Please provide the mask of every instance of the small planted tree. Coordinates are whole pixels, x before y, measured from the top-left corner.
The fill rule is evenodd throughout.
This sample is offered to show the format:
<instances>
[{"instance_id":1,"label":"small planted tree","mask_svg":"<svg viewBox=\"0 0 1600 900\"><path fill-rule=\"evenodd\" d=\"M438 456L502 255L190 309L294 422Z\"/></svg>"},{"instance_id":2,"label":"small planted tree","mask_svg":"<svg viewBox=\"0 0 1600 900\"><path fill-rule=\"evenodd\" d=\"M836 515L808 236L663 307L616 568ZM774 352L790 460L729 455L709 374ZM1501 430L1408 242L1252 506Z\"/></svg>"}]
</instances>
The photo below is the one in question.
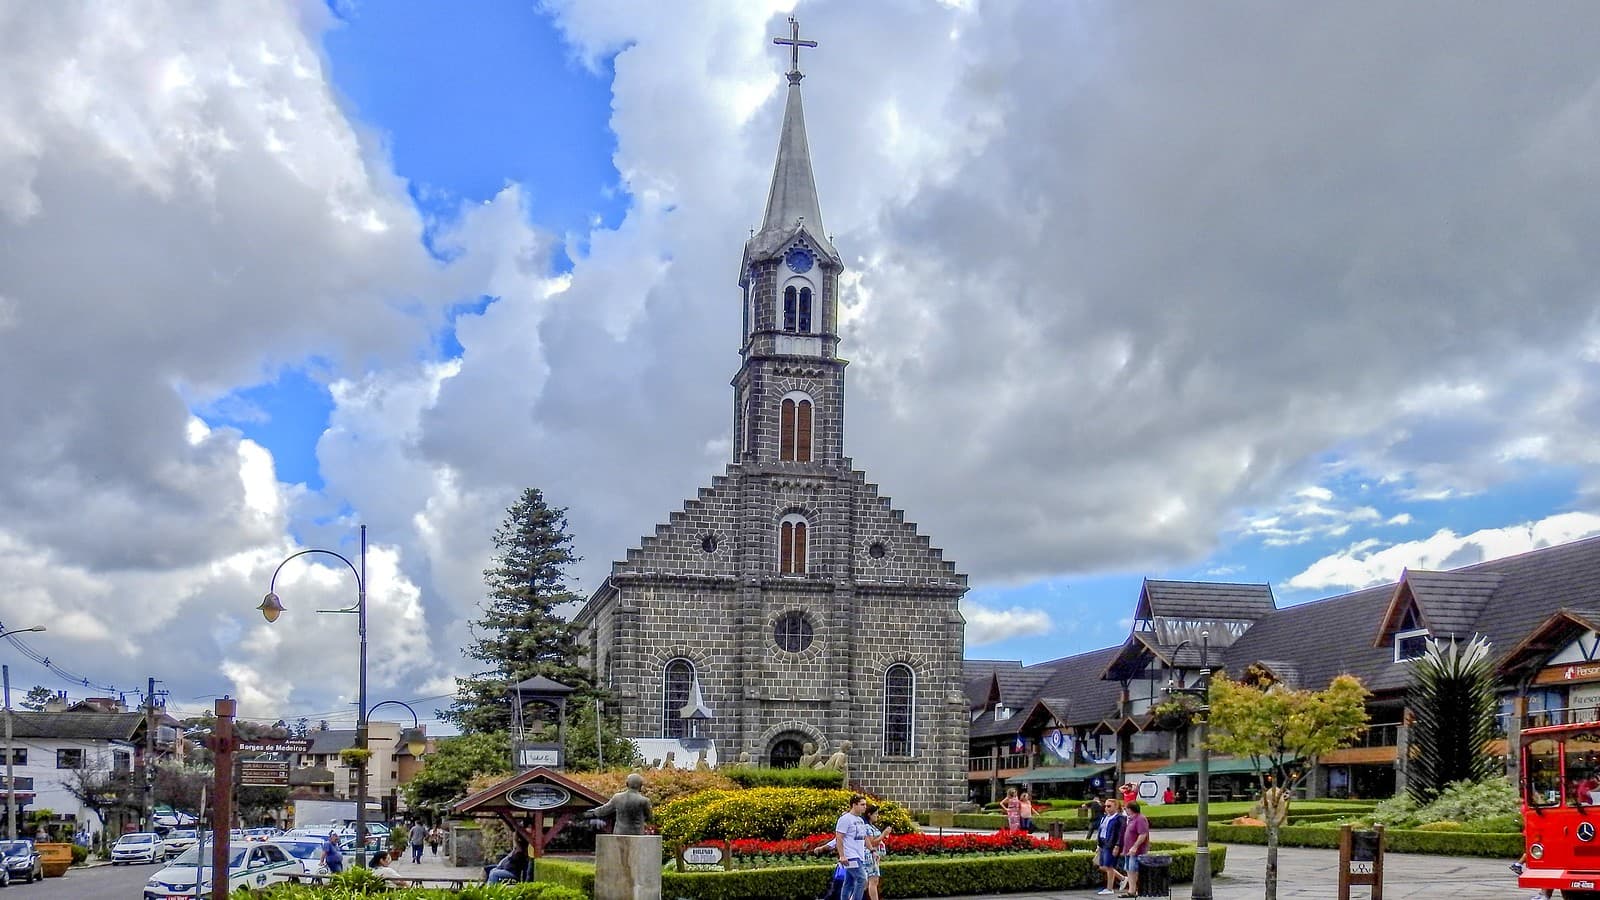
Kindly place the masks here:
<instances>
[{"instance_id":1,"label":"small planted tree","mask_svg":"<svg viewBox=\"0 0 1600 900\"><path fill-rule=\"evenodd\" d=\"M1431 641L1422 657L1414 661L1406 699L1412 718L1406 773L1407 792L1419 806L1432 802L1450 783L1461 781L1478 782L1501 775L1500 764L1487 750L1493 739L1497 702L1493 672L1490 663L1490 644L1480 635L1467 642Z\"/></svg>"},{"instance_id":2,"label":"small planted tree","mask_svg":"<svg viewBox=\"0 0 1600 900\"><path fill-rule=\"evenodd\" d=\"M1288 815L1291 796L1312 770L1318 757L1352 742L1366 729L1365 701L1368 693L1356 677L1341 674L1322 691L1296 690L1275 682L1263 688L1217 676L1211 683L1209 750L1252 760L1261 788L1260 802L1267 834L1266 900L1276 899L1278 834Z\"/></svg>"}]
</instances>

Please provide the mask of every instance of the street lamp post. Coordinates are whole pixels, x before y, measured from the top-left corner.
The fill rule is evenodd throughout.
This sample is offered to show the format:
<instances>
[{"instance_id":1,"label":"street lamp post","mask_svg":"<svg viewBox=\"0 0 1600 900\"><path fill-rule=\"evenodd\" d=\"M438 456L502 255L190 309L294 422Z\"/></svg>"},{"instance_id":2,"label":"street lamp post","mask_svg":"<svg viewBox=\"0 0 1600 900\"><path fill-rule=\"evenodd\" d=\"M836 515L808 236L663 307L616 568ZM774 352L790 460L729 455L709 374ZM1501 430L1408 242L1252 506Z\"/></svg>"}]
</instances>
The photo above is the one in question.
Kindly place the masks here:
<instances>
[{"instance_id":1,"label":"street lamp post","mask_svg":"<svg viewBox=\"0 0 1600 900\"><path fill-rule=\"evenodd\" d=\"M420 720L415 710L405 702L396 700L385 700L373 705L368 711L363 727L368 733L372 715L380 708L390 705L398 706L409 712L413 720L413 726L401 733L399 740L414 756L420 758L426 748L425 737L420 724ZM357 851L364 850L364 843ZM398 812L396 802L394 814Z\"/></svg>"},{"instance_id":2,"label":"street lamp post","mask_svg":"<svg viewBox=\"0 0 1600 900\"><path fill-rule=\"evenodd\" d=\"M0 677L3 681L5 723L6 783L8 836L10 840L17 840L17 814L15 793L13 759L14 755L13 740L13 723L9 683L9 665L0 666ZM20 633L33 632L43 632L47 630L42 624L31 627L0 632L0 638Z\"/></svg>"},{"instance_id":3,"label":"street lamp post","mask_svg":"<svg viewBox=\"0 0 1600 900\"><path fill-rule=\"evenodd\" d=\"M343 555L334 551L322 549L306 549L293 554L282 561L274 571L269 586L269 591L258 608L269 623L275 622L285 608L275 590L276 578L285 565L298 557L310 554L321 554L335 557L349 567L357 581L357 599L355 607L316 611L320 613L353 613L357 615L359 644L358 719L356 738L356 750L368 751L367 728L367 662L366 583L367 528L363 524L360 528L360 568ZM356 838L358 848L364 848L366 837L366 805L368 785L367 759L358 760L357 780ZM357 867L364 867L366 863L362 853L358 852L356 862Z\"/></svg>"},{"instance_id":4,"label":"street lamp post","mask_svg":"<svg viewBox=\"0 0 1600 900\"><path fill-rule=\"evenodd\" d=\"M1211 673L1208 662L1209 631L1201 631L1201 679L1195 686L1186 688L1169 684L1169 693L1201 697L1202 702L1197 711L1199 715L1197 737L1200 744L1197 775L1199 787L1198 795L1196 856L1192 881L1191 900L1212 900L1213 895L1211 875L1208 832L1209 768L1208 728L1209 722L1209 690ZM1178 644L1172 654L1175 661L1179 651L1192 641L1185 639Z\"/></svg>"}]
</instances>

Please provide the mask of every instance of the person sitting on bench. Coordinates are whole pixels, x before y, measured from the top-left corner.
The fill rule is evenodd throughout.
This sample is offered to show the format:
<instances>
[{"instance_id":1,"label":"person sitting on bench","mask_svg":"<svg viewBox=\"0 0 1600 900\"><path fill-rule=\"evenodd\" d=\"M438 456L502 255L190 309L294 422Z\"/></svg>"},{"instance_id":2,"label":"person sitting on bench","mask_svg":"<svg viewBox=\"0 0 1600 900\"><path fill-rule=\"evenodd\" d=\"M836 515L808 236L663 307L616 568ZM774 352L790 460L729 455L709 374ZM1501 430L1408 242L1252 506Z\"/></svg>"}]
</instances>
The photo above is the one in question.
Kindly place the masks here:
<instances>
[{"instance_id":1,"label":"person sitting on bench","mask_svg":"<svg viewBox=\"0 0 1600 900\"><path fill-rule=\"evenodd\" d=\"M521 882L526 872L529 860L527 841L518 836L515 848L507 854L487 873L487 884Z\"/></svg>"}]
</instances>

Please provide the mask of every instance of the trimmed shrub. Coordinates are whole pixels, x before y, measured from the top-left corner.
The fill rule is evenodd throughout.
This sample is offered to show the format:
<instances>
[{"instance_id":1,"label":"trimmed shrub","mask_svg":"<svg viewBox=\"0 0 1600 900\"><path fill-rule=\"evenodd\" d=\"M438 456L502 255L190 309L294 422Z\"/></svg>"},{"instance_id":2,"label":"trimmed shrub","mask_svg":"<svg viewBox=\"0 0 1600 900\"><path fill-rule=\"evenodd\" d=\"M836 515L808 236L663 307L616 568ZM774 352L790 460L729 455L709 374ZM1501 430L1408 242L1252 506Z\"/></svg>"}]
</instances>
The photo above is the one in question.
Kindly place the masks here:
<instances>
[{"instance_id":1,"label":"trimmed shrub","mask_svg":"<svg viewBox=\"0 0 1600 900\"><path fill-rule=\"evenodd\" d=\"M753 788L728 791L707 791L678 798L658 808L655 817L657 827L667 848L671 850L709 840L731 840L754 838L766 840L797 839L820 833L832 833L839 816L848 809L851 791L804 788ZM893 802L882 802L879 822L903 833L915 831L916 827L904 809Z\"/></svg>"},{"instance_id":2,"label":"trimmed shrub","mask_svg":"<svg viewBox=\"0 0 1600 900\"><path fill-rule=\"evenodd\" d=\"M1385 847L1388 852L1503 858L1518 858L1524 850L1524 839L1520 833L1479 833L1463 831L1432 832L1415 829L1385 829ZM1310 826L1285 826L1279 829L1279 845L1287 847L1337 848L1340 834L1337 828ZM1207 829L1210 840L1219 842L1264 845L1266 841L1266 828L1250 826L1215 825Z\"/></svg>"},{"instance_id":3,"label":"trimmed shrub","mask_svg":"<svg viewBox=\"0 0 1600 900\"><path fill-rule=\"evenodd\" d=\"M542 857L535 864L535 883L543 883L547 882L573 890L584 898L593 896L595 876L594 863Z\"/></svg>"},{"instance_id":4,"label":"trimmed shrub","mask_svg":"<svg viewBox=\"0 0 1600 900\"><path fill-rule=\"evenodd\" d=\"M1462 827L1461 823L1445 820L1440 820L1419 825L1416 830L1426 832L1442 832L1461 831Z\"/></svg>"},{"instance_id":5,"label":"trimmed shrub","mask_svg":"<svg viewBox=\"0 0 1600 900\"><path fill-rule=\"evenodd\" d=\"M721 770L669 770L640 770L645 782L642 793L658 806L682 796L709 790L732 790L740 785ZM614 769L601 772L581 773L568 773L568 777L605 797L624 790L626 776L636 770L628 769Z\"/></svg>"},{"instance_id":6,"label":"trimmed shrub","mask_svg":"<svg viewBox=\"0 0 1600 900\"><path fill-rule=\"evenodd\" d=\"M73 865L81 864L87 860L89 853L88 849L77 844L71 845L71 861Z\"/></svg>"},{"instance_id":7,"label":"trimmed shrub","mask_svg":"<svg viewBox=\"0 0 1600 900\"><path fill-rule=\"evenodd\" d=\"M830 770L744 766L725 769L724 774L740 786L746 788L769 787L794 787L828 789L841 789L845 787L843 773Z\"/></svg>"},{"instance_id":8,"label":"trimmed shrub","mask_svg":"<svg viewBox=\"0 0 1600 900\"><path fill-rule=\"evenodd\" d=\"M1520 818L1520 798L1508 779L1500 776L1479 782L1459 781L1447 785L1434 801L1419 807L1409 795L1402 795L1382 802L1373 810L1372 820L1393 827L1410 827L1438 821L1463 822Z\"/></svg>"},{"instance_id":9,"label":"trimmed shrub","mask_svg":"<svg viewBox=\"0 0 1600 900\"><path fill-rule=\"evenodd\" d=\"M345 885L323 886L279 884L262 890L236 890L230 897L257 900L363 900L374 893L390 900L500 900L586 900L589 895L567 887L541 881L532 883L495 885L469 884L459 891L431 888L389 888L382 886L375 888Z\"/></svg>"}]
</instances>

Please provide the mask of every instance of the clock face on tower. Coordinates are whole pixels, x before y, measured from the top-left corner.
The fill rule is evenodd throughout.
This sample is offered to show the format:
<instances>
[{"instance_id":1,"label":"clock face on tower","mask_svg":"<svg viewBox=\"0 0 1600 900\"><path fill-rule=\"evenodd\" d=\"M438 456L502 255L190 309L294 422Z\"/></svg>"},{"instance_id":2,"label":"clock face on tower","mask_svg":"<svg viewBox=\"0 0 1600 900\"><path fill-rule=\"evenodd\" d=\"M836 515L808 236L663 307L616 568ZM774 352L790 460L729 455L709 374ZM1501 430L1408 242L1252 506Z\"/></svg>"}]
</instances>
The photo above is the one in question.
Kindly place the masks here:
<instances>
[{"instance_id":1,"label":"clock face on tower","mask_svg":"<svg viewBox=\"0 0 1600 900\"><path fill-rule=\"evenodd\" d=\"M811 253L803 247L793 247L786 255L785 260L788 267L796 273L805 273L814 265L814 259Z\"/></svg>"}]
</instances>

